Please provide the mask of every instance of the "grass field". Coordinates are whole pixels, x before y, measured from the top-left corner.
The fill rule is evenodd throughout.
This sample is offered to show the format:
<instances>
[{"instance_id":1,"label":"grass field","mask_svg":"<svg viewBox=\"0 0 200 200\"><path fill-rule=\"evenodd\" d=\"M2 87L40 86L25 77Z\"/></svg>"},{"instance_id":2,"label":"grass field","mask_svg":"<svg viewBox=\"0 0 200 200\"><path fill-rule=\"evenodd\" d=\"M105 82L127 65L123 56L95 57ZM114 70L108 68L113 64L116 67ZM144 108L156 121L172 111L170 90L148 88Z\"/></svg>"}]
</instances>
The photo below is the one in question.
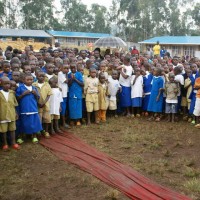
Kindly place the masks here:
<instances>
[{"instance_id":1,"label":"grass field","mask_svg":"<svg viewBox=\"0 0 200 200\"><path fill-rule=\"evenodd\" d=\"M75 127L71 129L71 132L99 150L106 153L117 160L130 166L137 170L144 175L160 184L187 195L196 200L200 199L200 161L199 157L200 147L200 130L196 129L186 122L170 123L161 122L159 123L146 121L146 119L135 119L123 117L113 118L108 119L107 123L101 125L83 126L79 128ZM48 199L87 200L119 199L125 200L129 198L112 188L106 185L97 179L86 173L81 171L73 166L58 159L47 150L39 145L34 145L29 142L24 144L19 152L12 150L9 152L4 152L0 151L0 161L1 159L0 170L1 174L0 179L0 199Z\"/></svg>"}]
</instances>

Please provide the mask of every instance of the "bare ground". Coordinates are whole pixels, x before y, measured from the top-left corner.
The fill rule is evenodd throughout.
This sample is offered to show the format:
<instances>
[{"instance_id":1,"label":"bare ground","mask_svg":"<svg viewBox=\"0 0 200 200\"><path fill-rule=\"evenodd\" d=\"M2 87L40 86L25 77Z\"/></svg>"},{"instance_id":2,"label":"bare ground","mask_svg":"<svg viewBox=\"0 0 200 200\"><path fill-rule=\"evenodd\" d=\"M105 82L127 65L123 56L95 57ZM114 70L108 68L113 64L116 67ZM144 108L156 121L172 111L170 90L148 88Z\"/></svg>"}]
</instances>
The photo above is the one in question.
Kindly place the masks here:
<instances>
[{"instance_id":1,"label":"bare ground","mask_svg":"<svg viewBox=\"0 0 200 200\"><path fill-rule=\"evenodd\" d=\"M200 130L196 129L188 123L181 122L172 124L163 122L158 123L154 122L147 122L146 119L134 119L122 117L118 118L109 118L107 124L87 126L83 126L80 128L75 127L70 131L81 138L86 142L121 162L127 164L158 183L189 196L195 200L200 199L200 161L199 157L200 147L199 143L200 139ZM13 150L6 152L0 151L0 199L17 199L15 200L40 199L92 200L117 199L124 200L128 199L127 197L88 174L65 162L61 161L40 145L34 145L28 142L23 145L21 150L17 152Z\"/></svg>"}]
</instances>

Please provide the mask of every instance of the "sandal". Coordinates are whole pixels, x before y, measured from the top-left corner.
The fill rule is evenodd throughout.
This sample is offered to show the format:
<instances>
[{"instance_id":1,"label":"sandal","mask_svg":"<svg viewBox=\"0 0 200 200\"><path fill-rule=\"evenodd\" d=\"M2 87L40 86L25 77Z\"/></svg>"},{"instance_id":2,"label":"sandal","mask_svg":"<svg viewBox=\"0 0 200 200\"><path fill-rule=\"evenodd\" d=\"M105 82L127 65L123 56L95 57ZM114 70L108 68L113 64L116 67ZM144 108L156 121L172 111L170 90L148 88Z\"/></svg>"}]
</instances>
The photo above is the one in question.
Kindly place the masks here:
<instances>
[{"instance_id":1,"label":"sandal","mask_svg":"<svg viewBox=\"0 0 200 200\"><path fill-rule=\"evenodd\" d=\"M2 149L4 150L2 151L8 151L9 147L8 149L8 145L4 145Z\"/></svg>"},{"instance_id":2,"label":"sandal","mask_svg":"<svg viewBox=\"0 0 200 200\"><path fill-rule=\"evenodd\" d=\"M39 142L37 138L35 136L32 140L33 143L36 144Z\"/></svg>"},{"instance_id":3,"label":"sandal","mask_svg":"<svg viewBox=\"0 0 200 200\"><path fill-rule=\"evenodd\" d=\"M20 149L20 146L18 144L14 144L12 147L13 149L18 150Z\"/></svg>"},{"instance_id":4,"label":"sandal","mask_svg":"<svg viewBox=\"0 0 200 200\"><path fill-rule=\"evenodd\" d=\"M50 138L50 134L48 132L44 132L44 136L47 140L48 139Z\"/></svg>"},{"instance_id":5,"label":"sandal","mask_svg":"<svg viewBox=\"0 0 200 200\"><path fill-rule=\"evenodd\" d=\"M17 143L21 145L21 144L25 142L20 138L18 138L17 141Z\"/></svg>"}]
</instances>

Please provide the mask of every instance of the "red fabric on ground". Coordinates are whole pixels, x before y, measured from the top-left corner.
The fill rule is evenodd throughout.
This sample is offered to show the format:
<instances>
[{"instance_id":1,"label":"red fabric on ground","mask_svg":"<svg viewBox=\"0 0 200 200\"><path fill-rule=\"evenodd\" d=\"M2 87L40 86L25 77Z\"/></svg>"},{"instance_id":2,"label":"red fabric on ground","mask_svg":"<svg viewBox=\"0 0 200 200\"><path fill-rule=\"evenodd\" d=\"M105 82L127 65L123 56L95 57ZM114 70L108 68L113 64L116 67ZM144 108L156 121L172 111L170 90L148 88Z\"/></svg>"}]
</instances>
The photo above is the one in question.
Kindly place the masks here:
<instances>
[{"instance_id":1,"label":"red fabric on ground","mask_svg":"<svg viewBox=\"0 0 200 200\"><path fill-rule=\"evenodd\" d=\"M43 146L47 148L54 154L61 159L68 162L76 165L82 170L86 171L104 182L112 187L117 189L133 200L191 200L190 198L180 194L162 186L161 186L140 174L134 170L130 167L123 164L113 159L107 155L99 151L85 143L75 136L67 132L64 136L57 135L48 139L42 139L40 142Z\"/></svg>"}]
</instances>

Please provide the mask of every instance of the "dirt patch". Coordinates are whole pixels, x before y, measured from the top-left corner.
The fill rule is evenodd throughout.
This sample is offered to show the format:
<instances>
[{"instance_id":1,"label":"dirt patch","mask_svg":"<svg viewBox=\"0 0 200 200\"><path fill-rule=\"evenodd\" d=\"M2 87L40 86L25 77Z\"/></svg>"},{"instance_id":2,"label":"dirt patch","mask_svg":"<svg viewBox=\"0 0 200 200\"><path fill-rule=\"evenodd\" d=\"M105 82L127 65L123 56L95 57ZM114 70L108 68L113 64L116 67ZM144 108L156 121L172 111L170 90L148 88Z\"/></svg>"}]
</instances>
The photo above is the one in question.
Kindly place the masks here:
<instances>
[{"instance_id":1,"label":"dirt patch","mask_svg":"<svg viewBox=\"0 0 200 200\"><path fill-rule=\"evenodd\" d=\"M127 164L158 183L189 196L193 199L200 199L200 162L199 157L200 147L199 143L200 139L200 131L187 123L180 122L175 124L162 122L158 123L154 122L148 122L144 119L132 119L121 117L117 119L112 118L105 124L101 125L83 126L80 128L75 127L70 131L84 140L84 141L121 162ZM100 200L105 199L129 199L117 191L109 187L97 179L86 173L65 162L61 161L40 145L34 145L30 143L25 143L19 152L12 151L8 153L0 152L0 160L1 158L0 170L1 174L0 179L0 199L62 199L73 200L78 199L85 200L96 199Z\"/></svg>"}]
</instances>

